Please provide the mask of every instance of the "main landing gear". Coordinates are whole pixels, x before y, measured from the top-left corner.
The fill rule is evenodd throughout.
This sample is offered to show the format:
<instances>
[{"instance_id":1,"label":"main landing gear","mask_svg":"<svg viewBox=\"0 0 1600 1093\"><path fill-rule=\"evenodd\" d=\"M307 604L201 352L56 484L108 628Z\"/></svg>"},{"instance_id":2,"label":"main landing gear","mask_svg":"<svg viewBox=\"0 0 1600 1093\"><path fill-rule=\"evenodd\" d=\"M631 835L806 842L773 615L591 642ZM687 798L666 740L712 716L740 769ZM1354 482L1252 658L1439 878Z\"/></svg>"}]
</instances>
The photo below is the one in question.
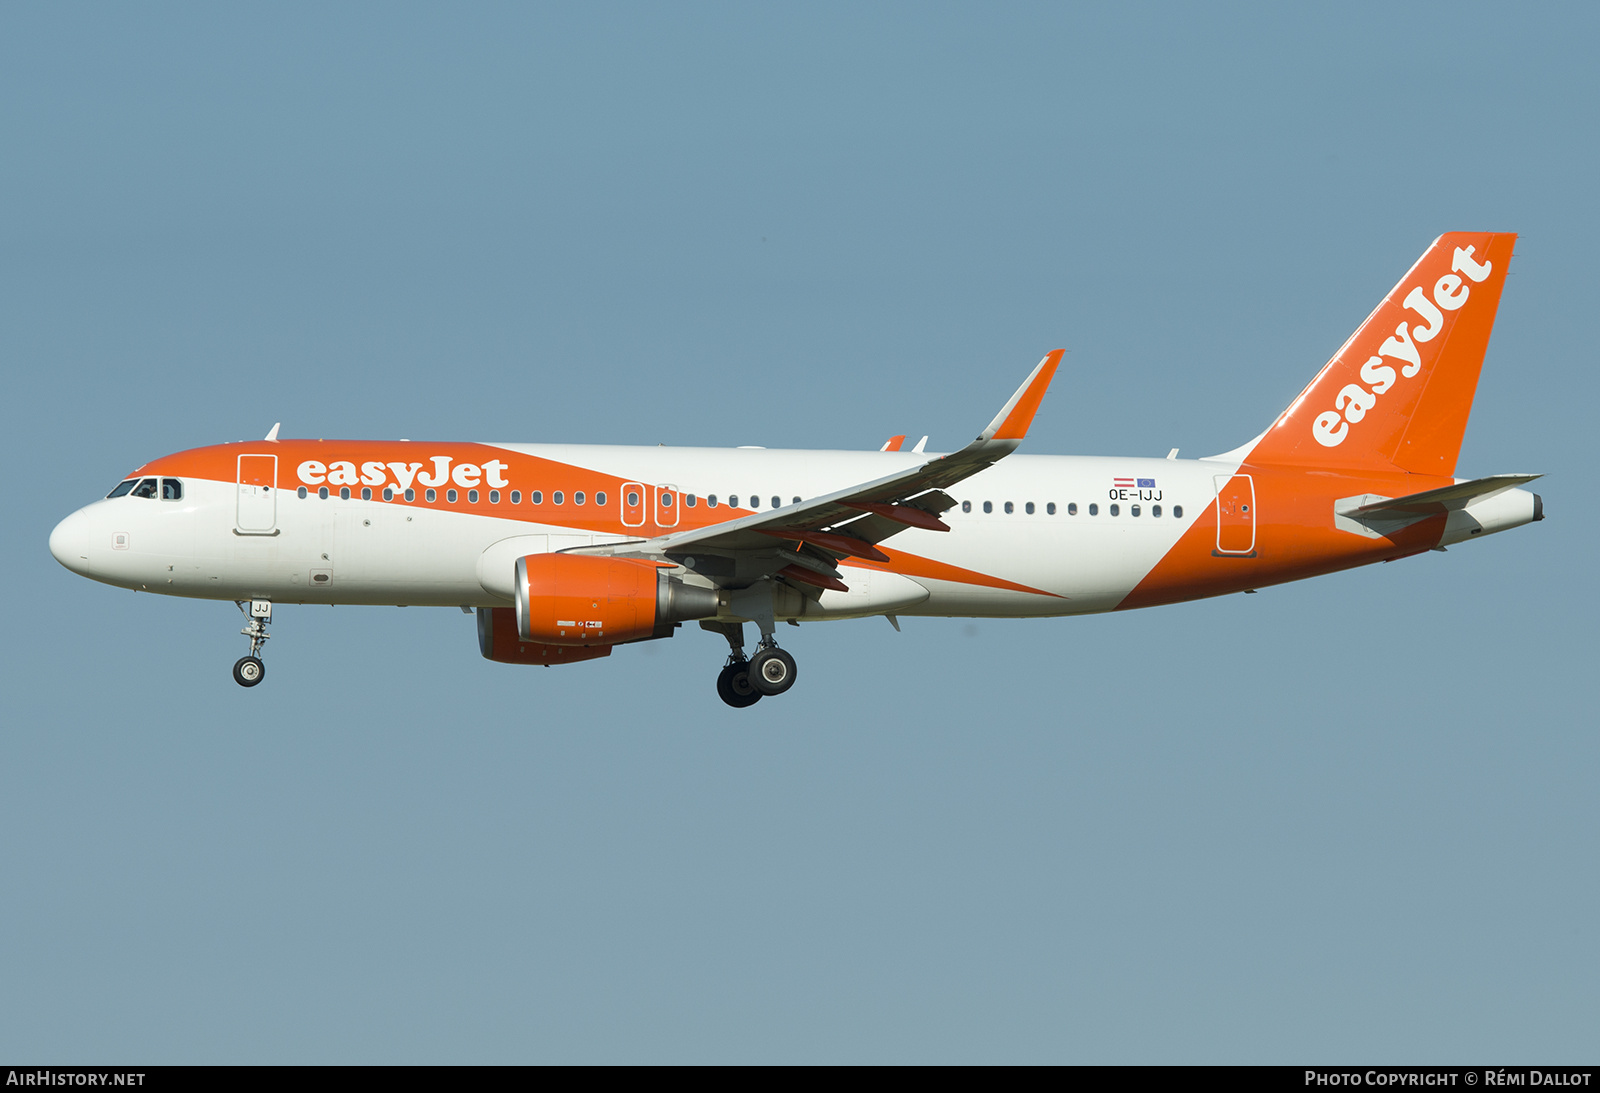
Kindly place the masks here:
<instances>
[{"instance_id":1,"label":"main landing gear","mask_svg":"<svg viewBox=\"0 0 1600 1093\"><path fill-rule=\"evenodd\" d=\"M764 639L750 663L750 673L753 686L762 694L777 695L787 691L794 683L796 676L796 663L793 657L768 639Z\"/></svg>"},{"instance_id":2,"label":"main landing gear","mask_svg":"<svg viewBox=\"0 0 1600 1093\"><path fill-rule=\"evenodd\" d=\"M754 704L761 699L762 693L756 690L752 684L749 661L741 655L730 655L729 660L719 674L716 683L717 692L724 702L733 708L745 708Z\"/></svg>"},{"instance_id":3,"label":"main landing gear","mask_svg":"<svg viewBox=\"0 0 1600 1093\"><path fill-rule=\"evenodd\" d=\"M265 668L260 653L269 636L267 629L271 621L272 602L263 600L251 600L247 607L245 601L236 601L236 605L247 618L247 626L239 632L250 639L250 653L236 662L233 668L233 677L238 684L244 687L252 687L264 680Z\"/></svg>"},{"instance_id":4,"label":"main landing gear","mask_svg":"<svg viewBox=\"0 0 1600 1093\"><path fill-rule=\"evenodd\" d=\"M730 644L730 657L716 679L717 692L724 702L735 708L748 708L764 697L782 694L794 684L797 671L795 659L778 645L770 633L763 637L753 657L745 659L742 624L701 621L702 628L723 634Z\"/></svg>"}]
</instances>

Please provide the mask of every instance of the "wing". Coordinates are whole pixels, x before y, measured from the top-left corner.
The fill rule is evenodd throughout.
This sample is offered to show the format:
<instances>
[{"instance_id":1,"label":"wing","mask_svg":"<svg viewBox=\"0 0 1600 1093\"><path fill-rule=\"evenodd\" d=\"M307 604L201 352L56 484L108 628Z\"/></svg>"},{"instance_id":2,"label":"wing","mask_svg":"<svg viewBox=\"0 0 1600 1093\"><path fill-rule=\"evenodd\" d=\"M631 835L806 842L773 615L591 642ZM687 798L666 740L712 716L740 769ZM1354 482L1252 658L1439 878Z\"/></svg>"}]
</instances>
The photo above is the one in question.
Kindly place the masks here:
<instances>
[{"instance_id":1,"label":"wing","mask_svg":"<svg viewBox=\"0 0 1600 1093\"><path fill-rule=\"evenodd\" d=\"M888 558L873 545L909 527L946 531L950 529L938 516L956 503L944 490L992 465L1016 449L1024 438L1065 351L1048 353L981 434L965 448L894 474L789 506L698 529L660 537L641 545L644 552L672 555L696 554L771 555L772 565L739 567L757 577L765 569L819 587L841 587L835 561L850 556L882 561Z\"/></svg>"}]
</instances>

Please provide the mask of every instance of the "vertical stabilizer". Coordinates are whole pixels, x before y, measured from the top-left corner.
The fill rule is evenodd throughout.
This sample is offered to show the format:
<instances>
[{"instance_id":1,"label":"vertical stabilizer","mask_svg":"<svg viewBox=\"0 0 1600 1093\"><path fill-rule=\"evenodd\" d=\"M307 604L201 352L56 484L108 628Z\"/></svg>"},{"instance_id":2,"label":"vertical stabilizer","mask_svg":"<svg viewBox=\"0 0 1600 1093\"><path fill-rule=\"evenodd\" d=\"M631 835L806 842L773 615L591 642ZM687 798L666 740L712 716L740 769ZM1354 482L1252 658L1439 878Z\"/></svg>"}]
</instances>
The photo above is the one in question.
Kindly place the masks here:
<instances>
[{"instance_id":1,"label":"vertical stabilizer","mask_svg":"<svg viewBox=\"0 0 1600 1093\"><path fill-rule=\"evenodd\" d=\"M1335 468L1393 470L1444 476L1453 474L1516 236L1510 233L1459 233L1444 234L1431 246L1250 452L1248 461L1258 464L1284 463Z\"/></svg>"}]
</instances>

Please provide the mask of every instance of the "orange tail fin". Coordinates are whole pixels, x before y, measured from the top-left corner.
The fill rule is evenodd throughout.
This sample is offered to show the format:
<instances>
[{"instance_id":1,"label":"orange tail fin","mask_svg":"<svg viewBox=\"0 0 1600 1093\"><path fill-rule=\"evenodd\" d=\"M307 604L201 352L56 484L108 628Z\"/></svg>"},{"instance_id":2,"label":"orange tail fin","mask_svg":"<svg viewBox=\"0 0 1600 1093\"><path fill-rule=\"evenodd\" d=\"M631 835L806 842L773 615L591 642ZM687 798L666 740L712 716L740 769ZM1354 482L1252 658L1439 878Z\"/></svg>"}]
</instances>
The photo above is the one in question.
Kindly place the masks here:
<instances>
[{"instance_id":1,"label":"orange tail fin","mask_svg":"<svg viewBox=\"0 0 1600 1093\"><path fill-rule=\"evenodd\" d=\"M1508 233L1449 233L1438 238L1250 452L1251 463L1282 463L1350 469L1376 469L1449 476L1455 467L1516 236Z\"/></svg>"}]
</instances>

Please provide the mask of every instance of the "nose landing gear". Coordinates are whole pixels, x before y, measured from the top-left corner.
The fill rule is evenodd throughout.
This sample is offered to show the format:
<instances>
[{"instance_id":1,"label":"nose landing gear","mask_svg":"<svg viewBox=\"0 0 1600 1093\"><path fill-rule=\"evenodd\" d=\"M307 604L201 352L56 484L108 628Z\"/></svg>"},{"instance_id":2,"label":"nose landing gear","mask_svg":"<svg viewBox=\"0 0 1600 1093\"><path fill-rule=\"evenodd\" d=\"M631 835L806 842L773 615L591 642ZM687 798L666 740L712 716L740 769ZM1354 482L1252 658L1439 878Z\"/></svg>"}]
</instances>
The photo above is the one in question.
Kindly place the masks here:
<instances>
[{"instance_id":1,"label":"nose landing gear","mask_svg":"<svg viewBox=\"0 0 1600 1093\"><path fill-rule=\"evenodd\" d=\"M239 632L250 639L250 653L236 662L233 668L233 677L238 684L245 687L252 687L264 680L265 666L259 655L264 644L270 638L267 629L271 621L272 602L263 600L252 600L247 607L244 601L236 601L236 605L247 618L247 626Z\"/></svg>"}]
</instances>

